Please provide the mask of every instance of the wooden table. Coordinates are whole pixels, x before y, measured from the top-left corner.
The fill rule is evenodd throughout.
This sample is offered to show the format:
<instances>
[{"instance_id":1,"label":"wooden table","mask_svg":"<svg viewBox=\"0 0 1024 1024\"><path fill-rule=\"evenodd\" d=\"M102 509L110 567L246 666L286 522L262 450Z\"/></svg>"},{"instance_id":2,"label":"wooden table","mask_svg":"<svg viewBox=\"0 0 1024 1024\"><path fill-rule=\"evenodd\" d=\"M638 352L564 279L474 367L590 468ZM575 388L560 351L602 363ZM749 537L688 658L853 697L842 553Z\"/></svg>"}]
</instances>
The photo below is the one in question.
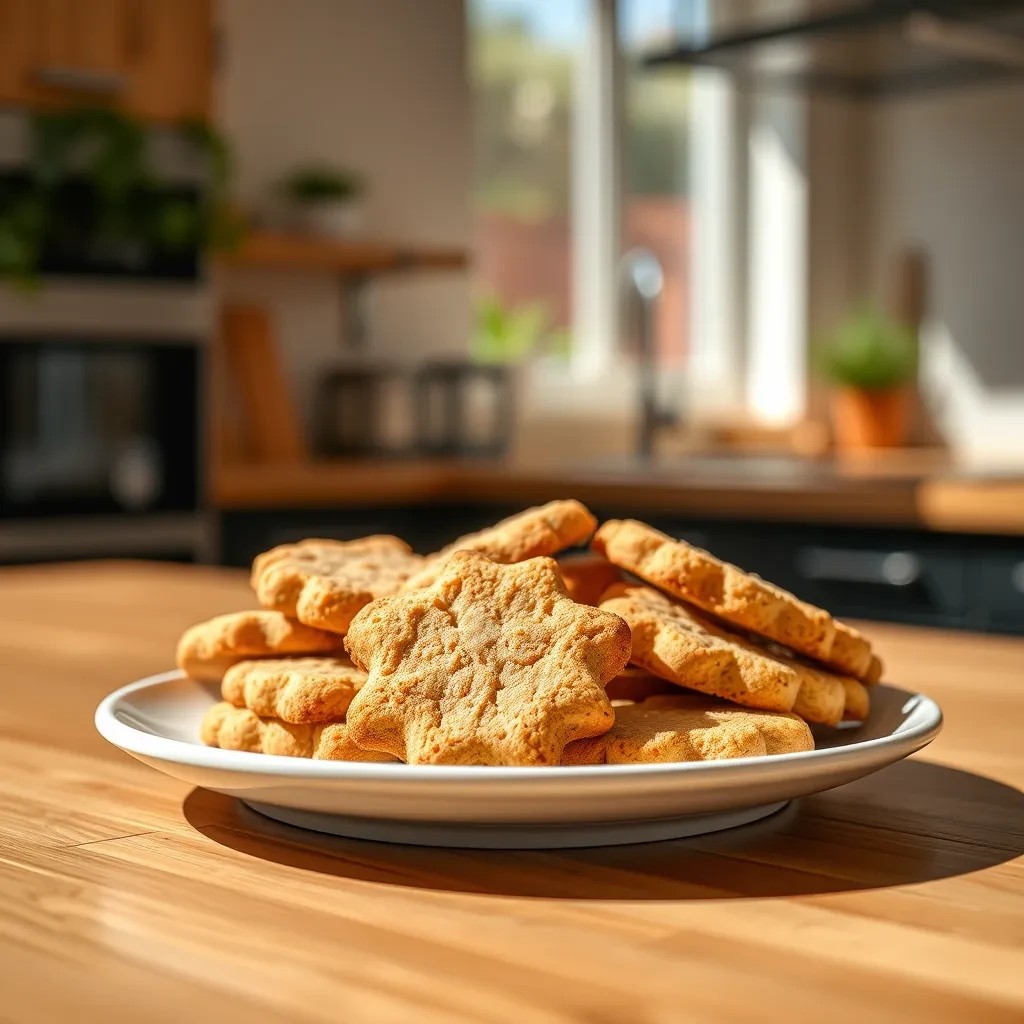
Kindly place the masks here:
<instances>
[{"instance_id":1,"label":"wooden table","mask_svg":"<svg viewBox=\"0 0 1024 1024\"><path fill-rule=\"evenodd\" d=\"M105 693L130 679L169 667L177 634L196 619L251 604L242 575L219 570L125 563L0 570L0 968L2 1021L363 1021L670 1022L695 1020L1020 1021L1024 1013L1024 702L1024 641L881 626L871 629L899 682L935 696L947 713L945 732L921 755L836 791L808 798L760 824L704 838L613 849L554 852L471 852L407 848L317 836L264 821L232 800L165 778L104 743L92 730L93 707Z\"/></svg>"}]
</instances>

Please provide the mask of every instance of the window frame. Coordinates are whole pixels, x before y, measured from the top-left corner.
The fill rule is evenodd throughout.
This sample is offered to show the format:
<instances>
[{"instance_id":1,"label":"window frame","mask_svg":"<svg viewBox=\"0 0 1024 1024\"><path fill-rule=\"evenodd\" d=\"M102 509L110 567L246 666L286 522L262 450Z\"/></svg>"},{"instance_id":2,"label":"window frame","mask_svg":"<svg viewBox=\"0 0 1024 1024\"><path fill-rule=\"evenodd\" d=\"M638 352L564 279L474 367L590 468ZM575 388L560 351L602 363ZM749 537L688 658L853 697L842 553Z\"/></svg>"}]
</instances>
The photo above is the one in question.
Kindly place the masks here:
<instances>
[{"instance_id":1,"label":"window frame","mask_svg":"<svg viewBox=\"0 0 1024 1024\"><path fill-rule=\"evenodd\" d=\"M691 205L698 210L691 239L690 353L681 379L669 383L685 393L683 414L692 421L738 416L779 424L800 420L806 410L808 270L807 104L802 97L746 95L722 70L694 67L691 97ZM625 81L623 56L618 33L618 0L588 0L588 25L579 62L577 104L574 116L572 241L573 329L576 347L568 367L544 363L536 369L536 402L550 412L564 405L566 385L573 388L573 406L630 413L635 405L635 365L617 351L623 308L619 261L623 200L622 149ZM772 141L777 131L791 144L784 160ZM714 14L706 2L699 18Z\"/></svg>"}]
</instances>

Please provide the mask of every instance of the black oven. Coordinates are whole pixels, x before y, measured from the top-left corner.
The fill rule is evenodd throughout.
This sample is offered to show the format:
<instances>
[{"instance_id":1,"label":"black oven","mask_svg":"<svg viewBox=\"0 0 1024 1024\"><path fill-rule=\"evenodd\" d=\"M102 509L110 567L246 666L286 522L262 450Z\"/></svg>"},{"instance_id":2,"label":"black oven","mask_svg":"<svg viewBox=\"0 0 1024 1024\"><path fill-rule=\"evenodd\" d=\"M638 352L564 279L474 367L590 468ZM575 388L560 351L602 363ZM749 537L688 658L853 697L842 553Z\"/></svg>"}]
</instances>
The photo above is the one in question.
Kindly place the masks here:
<instances>
[{"instance_id":1,"label":"black oven","mask_svg":"<svg viewBox=\"0 0 1024 1024\"><path fill-rule=\"evenodd\" d=\"M197 543L197 514L200 503L200 381L202 350L194 338L124 338L62 334L41 336L0 335L0 562L32 557L102 554L189 556Z\"/></svg>"}]
</instances>

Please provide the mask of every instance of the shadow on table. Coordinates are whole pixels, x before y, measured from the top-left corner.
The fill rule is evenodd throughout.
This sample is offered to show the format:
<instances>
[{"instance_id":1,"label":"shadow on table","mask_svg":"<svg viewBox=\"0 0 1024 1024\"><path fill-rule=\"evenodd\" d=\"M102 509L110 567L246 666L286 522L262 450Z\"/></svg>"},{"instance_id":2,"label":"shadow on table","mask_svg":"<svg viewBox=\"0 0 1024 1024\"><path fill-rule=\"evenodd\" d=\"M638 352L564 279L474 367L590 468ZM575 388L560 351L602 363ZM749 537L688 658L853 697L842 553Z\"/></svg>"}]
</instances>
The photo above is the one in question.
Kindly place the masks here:
<instances>
[{"instance_id":1,"label":"shadow on table","mask_svg":"<svg viewBox=\"0 0 1024 1024\"><path fill-rule=\"evenodd\" d=\"M1024 793L986 777L920 760L903 761L871 776L826 793L808 797L755 824L702 837L626 846L550 851L453 850L348 840L303 830L265 819L235 799L195 788L184 801L185 817L210 840L239 853L301 870L372 883L458 893L555 899L660 900L751 898L819 894L906 885L967 874L1012 860L1024 853Z\"/></svg>"}]
</instances>

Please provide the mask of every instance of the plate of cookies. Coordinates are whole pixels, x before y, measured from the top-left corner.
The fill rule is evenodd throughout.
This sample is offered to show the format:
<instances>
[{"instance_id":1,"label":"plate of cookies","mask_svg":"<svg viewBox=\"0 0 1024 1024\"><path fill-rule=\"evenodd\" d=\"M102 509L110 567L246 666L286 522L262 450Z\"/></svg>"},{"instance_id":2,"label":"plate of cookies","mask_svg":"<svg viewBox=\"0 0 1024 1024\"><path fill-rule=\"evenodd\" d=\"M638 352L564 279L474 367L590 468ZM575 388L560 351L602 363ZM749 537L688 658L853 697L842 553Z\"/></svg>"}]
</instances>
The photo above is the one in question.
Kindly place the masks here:
<instances>
[{"instance_id":1,"label":"plate of cookies","mask_svg":"<svg viewBox=\"0 0 1024 1024\"><path fill-rule=\"evenodd\" d=\"M186 630L177 647L177 670L126 685L101 702L95 721L102 736L146 763L182 780L239 798L258 812L293 825L358 838L418 844L489 848L548 848L642 842L698 834L758 820L798 797L844 784L907 756L932 741L942 725L941 711L929 698L881 682L884 664L864 633L762 579L636 520L599 523L579 501L563 500L525 511L424 557L394 536L374 536L347 541L311 539L277 547L255 558L251 579L257 609L218 616Z\"/></svg>"}]
</instances>

